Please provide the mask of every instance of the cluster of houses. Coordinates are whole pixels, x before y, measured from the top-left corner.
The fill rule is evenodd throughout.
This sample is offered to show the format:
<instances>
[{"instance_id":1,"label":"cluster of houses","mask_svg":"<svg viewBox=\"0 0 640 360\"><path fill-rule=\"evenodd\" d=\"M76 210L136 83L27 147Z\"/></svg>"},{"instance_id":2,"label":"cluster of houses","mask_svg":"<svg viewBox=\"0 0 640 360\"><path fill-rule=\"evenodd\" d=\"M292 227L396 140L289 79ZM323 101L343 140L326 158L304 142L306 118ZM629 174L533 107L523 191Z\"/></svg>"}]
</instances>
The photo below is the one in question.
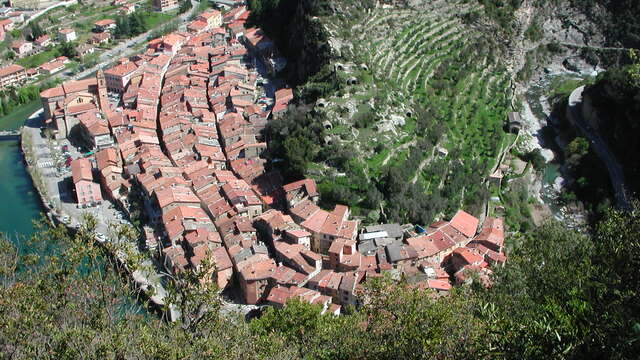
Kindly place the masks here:
<instances>
[{"instance_id":1,"label":"cluster of houses","mask_svg":"<svg viewBox=\"0 0 640 360\"><path fill-rule=\"evenodd\" d=\"M27 69L17 64L13 64L0 68L0 90L10 87L18 87L24 84L26 81L31 80L41 74L48 75L54 74L63 70L70 61L66 56L60 56L45 63L36 68Z\"/></svg>"},{"instance_id":2,"label":"cluster of houses","mask_svg":"<svg viewBox=\"0 0 640 360\"><path fill-rule=\"evenodd\" d=\"M328 212L317 205L319 195L314 180L307 179L285 184L279 171L269 170L262 155L267 146L263 132L267 123L284 112L293 95L291 89L278 89L270 101L260 101L266 96L257 84L258 74L253 65L260 60L273 72L278 56L273 44L260 29L245 29L248 9L241 5L223 15L215 10L198 15L188 26L188 32L175 32L149 42L145 52L127 59L87 80L70 81L41 93L45 117L59 138L78 136L74 140L95 151L94 156L71 161L72 176L79 206L91 206L102 202L102 195L126 209L133 193L143 200L147 219L143 239L150 250L155 252L169 272L197 271L206 274L202 281L212 281L222 290L234 285L240 289L246 303L284 306L289 299L296 298L322 307L322 312L339 314L343 305L357 306L360 302L359 291L366 280L388 272L420 287L435 289L434 294L449 291L452 282L464 283L475 273L488 284L491 265L504 263L502 221L490 218L484 221L478 234L479 220L461 210L450 221L434 223L420 235L412 227L388 224L363 227L359 233L360 222L351 218L349 208L340 204ZM116 94L119 102L111 101Z\"/></svg>"},{"instance_id":3,"label":"cluster of houses","mask_svg":"<svg viewBox=\"0 0 640 360\"><path fill-rule=\"evenodd\" d=\"M60 56L32 69L25 69L15 63L0 69L0 89L10 86L20 86L27 80L32 79L39 75L51 75L63 71L70 60L64 56ZM78 38L76 31L72 28L64 28L57 31L55 39L47 34L42 35L32 41L21 39L13 41L9 46L18 58L29 56L46 50L56 43L75 42ZM116 27L116 22L112 19L103 19L95 22L93 30L86 42L76 46L77 55L82 58L95 52L96 47L108 43L111 39L111 33ZM10 17L16 13L8 12L9 18L0 21L0 40L4 39L5 31L11 30L16 23L24 21L22 13L19 17ZM127 14L136 10L135 4L124 3L122 11ZM5 16L5 8L0 8L0 16Z\"/></svg>"},{"instance_id":4,"label":"cluster of houses","mask_svg":"<svg viewBox=\"0 0 640 360\"><path fill-rule=\"evenodd\" d=\"M14 10L10 7L2 7L0 10L0 41L3 41L5 39L6 33L12 30L17 26L25 21L25 17L23 12Z\"/></svg>"}]
</instances>

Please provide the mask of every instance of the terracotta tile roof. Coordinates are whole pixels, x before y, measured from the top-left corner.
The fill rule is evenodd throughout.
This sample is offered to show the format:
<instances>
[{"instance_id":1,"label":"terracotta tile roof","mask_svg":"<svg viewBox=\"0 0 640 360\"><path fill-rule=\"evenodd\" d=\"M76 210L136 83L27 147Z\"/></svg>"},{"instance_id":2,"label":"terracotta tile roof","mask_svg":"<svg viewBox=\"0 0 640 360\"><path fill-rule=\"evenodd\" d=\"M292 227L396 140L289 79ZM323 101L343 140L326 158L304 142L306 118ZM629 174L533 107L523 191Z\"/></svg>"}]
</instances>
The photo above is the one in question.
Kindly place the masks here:
<instances>
[{"instance_id":1,"label":"terracotta tile roof","mask_svg":"<svg viewBox=\"0 0 640 360\"><path fill-rule=\"evenodd\" d=\"M206 213L199 207L181 205L167 211L163 211L162 218L164 223L166 224L172 221L176 221L189 220L197 222L204 224L212 223L210 219Z\"/></svg>"},{"instance_id":2,"label":"terracotta tile roof","mask_svg":"<svg viewBox=\"0 0 640 360\"><path fill-rule=\"evenodd\" d=\"M459 210L451 220L450 225L463 234L468 237L473 237L476 233L479 221L478 219L462 210Z\"/></svg>"},{"instance_id":3,"label":"terracotta tile roof","mask_svg":"<svg viewBox=\"0 0 640 360\"><path fill-rule=\"evenodd\" d=\"M343 221L340 230L338 234L338 236L343 238L350 239L354 238L357 232L357 228L359 221L355 220L346 220L348 221Z\"/></svg>"},{"instance_id":4,"label":"terracotta tile roof","mask_svg":"<svg viewBox=\"0 0 640 360\"><path fill-rule=\"evenodd\" d=\"M469 248L464 247L466 248L458 248L454 250L452 254L458 255L460 257L468 264L471 265L477 265L483 262L483 257L476 252Z\"/></svg>"},{"instance_id":5,"label":"terracotta tile roof","mask_svg":"<svg viewBox=\"0 0 640 360\"><path fill-rule=\"evenodd\" d=\"M304 200L293 207L290 211L292 214L304 220L308 219L314 214L321 209L310 200Z\"/></svg>"},{"instance_id":6,"label":"terracotta tile roof","mask_svg":"<svg viewBox=\"0 0 640 360\"><path fill-rule=\"evenodd\" d=\"M92 167L90 161L86 158L80 158L72 161L71 164L71 168L72 176L74 184L82 180L93 181L92 171Z\"/></svg>"},{"instance_id":7,"label":"terracotta tile roof","mask_svg":"<svg viewBox=\"0 0 640 360\"><path fill-rule=\"evenodd\" d=\"M429 288L441 291L448 291L452 288L451 284L447 281L431 279L427 279L427 285Z\"/></svg>"},{"instance_id":8,"label":"terracotta tile roof","mask_svg":"<svg viewBox=\"0 0 640 360\"><path fill-rule=\"evenodd\" d=\"M333 270L330 274L330 277L326 283L326 288L334 290L338 290L343 279L343 274L341 273L333 272Z\"/></svg>"},{"instance_id":9,"label":"terracotta tile roof","mask_svg":"<svg viewBox=\"0 0 640 360\"><path fill-rule=\"evenodd\" d=\"M293 90L290 88L284 88L277 90L275 93L275 99L276 103L287 103L293 99Z\"/></svg>"},{"instance_id":10,"label":"terracotta tile roof","mask_svg":"<svg viewBox=\"0 0 640 360\"><path fill-rule=\"evenodd\" d=\"M439 251L443 251L452 247L456 244L454 240L445 233L441 231L437 231L426 236Z\"/></svg>"},{"instance_id":11,"label":"terracotta tile roof","mask_svg":"<svg viewBox=\"0 0 640 360\"><path fill-rule=\"evenodd\" d=\"M77 92L88 92L90 87L93 87L97 85L97 79L94 77L83 80L73 80L64 82L61 86L65 94L68 95Z\"/></svg>"},{"instance_id":12,"label":"terracotta tile roof","mask_svg":"<svg viewBox=\"0 0 640 360\"><path fill-rule=\"evenodd\" d=\"M168 186L161 189L156 190L156 194L160 207L163 208L168 205L172 203L190 203L199 204L200 202L199 198L186 186Z\"/></svg>"},{"instance_id":13,"label":"terracotta tile roof","mask_svg":"<svg viewBox=\"0 0 640 360\"><path fill-rule=\"evenodd\" d=\"M252 262L247 265L242 267L238 269L239 274L246 281L251 281L264 280L270 278L274 274L277 267L273 259L268 258L257 262Z\"/></svg>"},{"instance_id":14,"label":"terracotta tile roof","mask_svg":"<svg viewBox=\"0 0 640 360\"><path fill-rule=\"evenodd\" d=\"M185 39L184 37L179 35L175 33L172 33L162 38L162 42L166 45L168 45L172 47L174 47L182 43Z\"/></svg>"},{"instance_id":15,"label":"terracotta tile roof","mask_svg":"<svg viewBox=\"0 0 640 360\"><path fill-rule=\"evenodd\" d=\"M118 152L115 148L107 148L97 152L96 155L97 168L100 170L104 169L109 166L120 166L121 161L120 156Z\"/></svg>"},{"instance_id":16,"label":"terracotta tile roof","mask_svg":"<svg viewBox=\"0 0 640 360\"><path fill-rule=\"evenodd\" d=\"M311 233L301 229L295 229L293 230L286 230L286 233L291 236L297 238L310 237L311 235Z\"/></svg>"},{"instance_id":17,"label":"terracotta tile roof","mask_svg":"<svg viewBox=\"0 0 640 360\"><path fill-rule=\"evenodd\" d=\"M19 65L13 64L0 68L0 77L3 77L17 73L25 70L25 68ZM48 90L44 90L41 94L46 92ZM50 96L52 95L44 97L52 97L57 95Z\"/></svg>"},{"instance_id":18,"label":"terracotta tile roof","mask_svg":"<svg viewBox=\"0 0 640 360\"><path fill-rule=\"evenodd\" d=\"M60 68L64 68L64 64L62 62L54 61L53 62L49 62L41 65L39 68L43 70L50 71L52 71Z\"/></svg>"},{"instance_id":19,"label":"terracotta tile roof","mask_svg":"<svg viewBox=\"0 0 640 360\"><path fill-rule=\"evenodd\" d=\"M197 20L195 20L190 23L187 26L188 29L197 30L201 30L205 29L208 25L205 21Z\"/></svg>"},{"instance_id":20,"label":"terracotta tile roof","mask_svg":"<svg viewBox=\"0 0 640 360\"><path fill-rule=\"evenodd\" d=\"M198 15L198 19L199 18L206 20L207 20L214 17L219 17L221 16L221 12L217 10L211 10L202 13Z\"/></svg>"},{"instance_id":21,"label":"terracotta tile roof","mask_svg":"<svg viewBox=\"0 0 640 360\"><path fill-rule=\"evenodd\" d=\"M314 233L320 233L323 229L325 222L330 214L323 210L319 209L314 212L311 216L301 223L300 225Z\"/></svg>"},{"instance_id":22,"label":"terracotta tile roof","mask_svg":"<svg viewBox=\"0 0 640 360\"><path fill-rule=\"evenodd\" d=\"M324 217L325 220L321 227L320 231L315 232L319 232L337 237L342 223L342 219L332 213L328 213L328 215ZM320 217L315 220L319 221ZM306 225L309 226L310 222Z\"/></svg>"},{"instance_id":23,"label":"terracotta tile roof","mask_svg":"<svg viewBox=\"0 0 640 360\"><path fill-rule=\"evenodd\" d=\"M286 103L280 103L276 102L272 109L272 113L278 113L287 110L288 104Z\"/></svg>"},{"instance_id":24,"label":"terracotta tile roof","mask_svg":"<svg viewBox=\"0 0 640 360\"><path fill-rule=\"evenodd\" d=\"M283 186L284 191L288 193L289 192L303 188L305 188L305 190L309 196L317 196L318 194L316 184L314 180L309 178L290 183Z\"/></svg>"},{"instance_id":25,"label":"terracotta tile roof","mask_svg":"<svg viewBox=\"0 0 640 360\"><path fill-rule=\"evenodd\" d=\"M65 113L68 115L75 115L90 111L95 110L97 109L95 104L91 103L85 103L79 105L71 106L67 108Z\"/></svg>"},{"instance_id":26,"label":"terracotta tile roof","mask_svg":"<svg viewBox=\"0 0 640 360\"><path fill-rule=\"evenodd\" d=\"M213 255L215 264L217 270L220 271L228 269L232 267L232 263L228 253L226 249L223 247L219 247L221 248L218 248L213 251Z\"/></svg>"},{"instance_id":27,"label":"terracotta tile roof","mask_svg":"<svg viewBox=\"0 0 640 360\"><path fill-rule=\"evenodd\" d=\"M104 71L105 75L109 75L118 77L122 77L128 75L132 73L138 69L138 66L133 62L128 62L124 64L120 64L113 67Z\"/></svg>"},{"instance_id":28,"label":"terracotta tile roof","mask_svg":"<svg viewBox=\"0 0 640 360\"><path fill-rule=\"evenodd\" d=\"M95 22L94 25L101 27L103 27L116 24L115 20L109 19L104 19Z\"/></svg>"},{"instance_id":29,"label":"terracotta tile roof","mask_svg":"<svg viewBox=\"0 0 640 360\"><path fill-rule=\"evenodd\" d=\"M423 258L430 257L437 254L441 251L438 246L435 245L434 242L430 240L428 236L422 236L409 238L405 241L415 249L418 254L418 258Z\"/></svg>"},{"instance_id":30,"label":"terracotta tile roof","mask_svg":"<svg viewBox=\"0 0 640 360\"><path fill-rule=\"evenodd\" d=\"M445 234L452 240L456 243L462 244L464 245L470 239L466 236L449 224L440 228L439 231Z\"/></svg>"}]
</instances>

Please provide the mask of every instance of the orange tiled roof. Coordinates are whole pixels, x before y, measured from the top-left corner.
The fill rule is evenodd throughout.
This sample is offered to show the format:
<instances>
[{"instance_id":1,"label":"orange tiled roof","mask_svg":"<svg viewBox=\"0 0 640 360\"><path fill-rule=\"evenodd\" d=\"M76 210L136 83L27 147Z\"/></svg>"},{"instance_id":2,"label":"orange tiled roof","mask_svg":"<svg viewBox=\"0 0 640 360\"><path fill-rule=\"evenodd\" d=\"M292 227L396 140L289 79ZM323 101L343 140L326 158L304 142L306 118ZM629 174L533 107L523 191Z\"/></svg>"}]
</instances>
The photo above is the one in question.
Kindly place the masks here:
<instances>
[{"instance_id":1,"label":"orange tiled roof","mask_svg":"<svg viewBox=\"0 0 640 360\"><path fill-rule=\"evenodd\" d=\"M468 237L472 237L475 235L478 225L479 221L478 219L462 210L459 210L451 220L450 225L463 234Z\"/></svg>"}]
</instances>

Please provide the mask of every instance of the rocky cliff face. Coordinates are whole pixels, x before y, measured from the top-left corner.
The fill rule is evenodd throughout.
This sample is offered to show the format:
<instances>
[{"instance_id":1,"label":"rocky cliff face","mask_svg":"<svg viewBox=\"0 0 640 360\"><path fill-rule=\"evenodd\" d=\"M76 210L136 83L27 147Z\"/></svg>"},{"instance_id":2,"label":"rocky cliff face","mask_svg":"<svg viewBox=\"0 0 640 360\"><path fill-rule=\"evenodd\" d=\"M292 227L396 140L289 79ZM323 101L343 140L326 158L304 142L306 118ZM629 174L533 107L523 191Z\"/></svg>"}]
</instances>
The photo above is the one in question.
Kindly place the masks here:
<instances>
[{"instance_id":1,"label":"rocky cliff face","mask_svg":"<svg viewBox=\"0 0 640 360\"><path fill-rule=\"evenodd\" d=\"M330 49L327 34L323 26L317 17L321 12L332 11L323 0L301 0L298 4L295 15L290 24L289 29L288 49L290 50L288 55L291 66L289 69L289 81L294 84L300 84L305 82L309 77L317 72L325 65L329 63L330 57Z\"/></svg>"},{"instance_id":2,"label":"rocky cliff face","mask_svg":"<svg viewBox=\"0 0 640 360\"><path fill-rule=\"evenodd\" d=\"M602 135L623 165L630 181L637 189L640 185L640 157L640 141L637 140L640 135L640 123L638 119L640 115L640 106L638 102L640 95L638 88L629 84L625 81L621 83L617 81L615 73L621 70L614 69L605 74L594 85L589 87L585 90L584 101L585 106L583 111L591 126Z\"/></svg>"}]
</instances>

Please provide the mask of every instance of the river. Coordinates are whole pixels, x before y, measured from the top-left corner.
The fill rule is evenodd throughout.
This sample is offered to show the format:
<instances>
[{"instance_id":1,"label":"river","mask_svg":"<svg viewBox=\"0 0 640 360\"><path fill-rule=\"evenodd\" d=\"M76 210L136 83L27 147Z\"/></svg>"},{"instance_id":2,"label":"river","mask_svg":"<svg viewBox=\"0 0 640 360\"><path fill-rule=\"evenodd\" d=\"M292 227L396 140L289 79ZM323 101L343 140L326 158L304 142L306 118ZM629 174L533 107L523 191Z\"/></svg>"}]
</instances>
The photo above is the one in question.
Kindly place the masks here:
<instances>
[{"instance_id":1,"label":"river","mask_svg":"<svg viewBox=\"0 0 640 360\"><path fill-rule=\"evenodd\" d=\"M533 139L533 148L540 148L547 161L541 180L543 185L539 197L549 209L555 218L571 227L576 227L583 222L583 214L572 213L558 198L563 190L562 186L564 182L562 167L561 149L564 145L558 137L556 133L548 123L554 121L550 116L552 110L547 98L556 91L565 92L578 86L580 82L588 78L590 72L582 74L561 70L546 74L541 74L537 80L531 82L524 93L524 100L526 104L525 111L522 112L523 120L530 126Z\"/></svg>"},{"instance_id":2,"label":"river","mask_svg":"<svg viewBox=\"0 0 640 360\"><path fill-rule=\"evenodd\" d=\"M0 199L2 199L2 206L0 206L0 232L5 233L21 253L28 253L29 249L25 248L23 240L34 234L36 230L33 224L33 220L39 220L42 215L42 209L39 197L25 166L19 140L13 139L0 139L0 190ZM16 129L23 125L26 118L39 108L40 100L34 103L30 103L8 116L0 118L0 130L11 130ZM138 314L149 315L144 307L132 297L125 297L120 308L120 315L129 314ZM54 249L47 246L37 248L45 253L40 255L45 255Z\"/></svg>"},{"instance_id":3,"label":"river","mask_svg":"<svg viewBox=\"0 0 640 360\"><path fill-rule=\"evenodd\" d=\"M12 137L12 139L0 139L0 188L0 199L2 199L2 206L0 206L0 231L8 235L17 247L21 250L22 238L31 236L34 232L33 220L39 219L41 215L41 209L38 196L28 173L25 168L19 140ZM0 130L11 130L16 129L23 125L25 119L39 107L40 101L36 101L28 104L12 114L0 118Z\"/></svg>"}]
</instances>

